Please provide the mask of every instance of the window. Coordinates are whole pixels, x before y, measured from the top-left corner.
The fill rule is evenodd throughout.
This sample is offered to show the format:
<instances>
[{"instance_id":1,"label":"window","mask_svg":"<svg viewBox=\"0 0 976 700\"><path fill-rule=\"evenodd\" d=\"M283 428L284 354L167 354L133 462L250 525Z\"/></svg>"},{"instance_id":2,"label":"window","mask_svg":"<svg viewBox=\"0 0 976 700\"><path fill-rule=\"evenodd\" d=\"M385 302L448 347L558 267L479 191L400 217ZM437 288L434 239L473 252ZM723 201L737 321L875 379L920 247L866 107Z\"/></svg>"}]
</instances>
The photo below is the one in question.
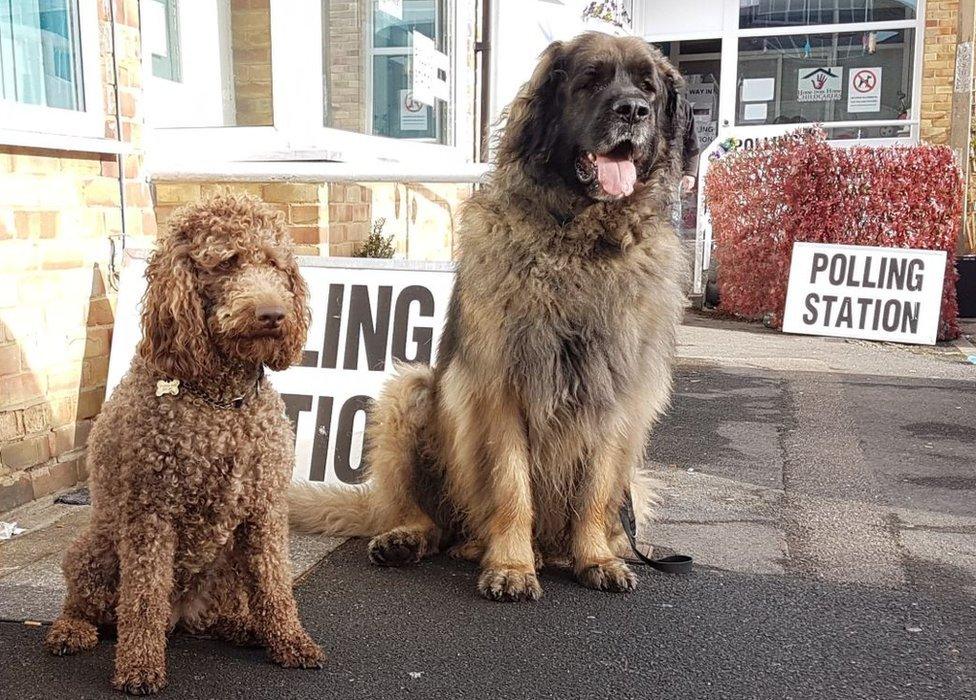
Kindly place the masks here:
<instances>
[{"instance_id":1,"label":"window","mask_svg":"<svg viewBox=\"0 0 976 700\"><path fill-rule=\"evenodd\" d=\"M155 167L189 160L381 160L431 163L461 162L471 155L454 144L471 142L475 127L474 35L477 18L475 2L452 0L221 0L170 2L143 0L143 6L175 7L177 33L174 41L183 73L178 81L159 77L153 57L161 55L164 33L156 33L158 50L151 50L144 41L145 99L148 124L148 157ZM163 15L157 11L157 24L162 27ZM414 74L422 76L417 91Z\"/></svg>"},{"instance_id":2,"label":"window","mask_svg":"<svg viewBox=\"0 0 976 700\"><path fill-rule=\"evenodd\" d=\"M737 98L736 124L743 125L894 120L908 119L913 85L915 30L897 29L818 34L802 34L743 37L739 39L738 74L739 88Z\"/></svg>"},{"instance_id":3,"label":"window","mask_svg":"<svg viewBox=\"0 0 976 700\"><path fill-rule=\"evenodd\" d=\"M77 0L0 0L0 124L4 129L86 136L104 137L97 9L94 3Z\"/></svg>"},{"instance_id":4,"label":"window","mask_svg":"<svg viewBox=\"0 0 976 700\"><path fill-rule=\"evenodd\" d=\"M324 125L328 127L387 137L445 143L449 142L446 101L435 98L436 105L424 104L413 98L414 31L432 40L437 51L451 55L446 16L447 3L442 0L361 0L357 2L325 0L323 6ZM438 78L446 81L450 77L442 70Z\"/></svg>"},{"instance_id":5,"label":"window","mask_svg":"<svg viewBox=\"0 0 976 700\"><path fill-rule=\"evenodd\" d=\"M153 127L201 127L272 126L274 122L272 79L271 23L270 0L216 0L209 2L177 2L173 0L147 0L143 5L146 62L151 63L152 75L146 86L147 115Z\"/></svg>"},{"instance_id":6,"label":"window","mask_svg":"<svg viewBox=\"0 0 976 700\"><path fill-rule=\"evenodd\" d=\"M916 17L917 0L740 0L739 25L741 29L773 28L793 26L912 20Z\"/></svg>"},{"instance_id":7,"label":"window","mask_svg":"<svg viewBox=\"0 0 976 700\"><path fill-rule=\"evenodd\" d=\"M179 21L178 0L147 0L142 6L142 39L149 47L151 54L153 75L157 77L180 82L182 69L180 54Z\"/></svg>"},{"instance_id":8,"label":"window","mask_svg":"<svg viewBox=\"0 0 976 700\"><path fill-rule=\"evenodd\" d=\"M74 110L84 110L84 97L82 85L77 3L66 0L8 0L0 3L0 81L3 99L27 104Z\"/></svg>"}]
</instances>

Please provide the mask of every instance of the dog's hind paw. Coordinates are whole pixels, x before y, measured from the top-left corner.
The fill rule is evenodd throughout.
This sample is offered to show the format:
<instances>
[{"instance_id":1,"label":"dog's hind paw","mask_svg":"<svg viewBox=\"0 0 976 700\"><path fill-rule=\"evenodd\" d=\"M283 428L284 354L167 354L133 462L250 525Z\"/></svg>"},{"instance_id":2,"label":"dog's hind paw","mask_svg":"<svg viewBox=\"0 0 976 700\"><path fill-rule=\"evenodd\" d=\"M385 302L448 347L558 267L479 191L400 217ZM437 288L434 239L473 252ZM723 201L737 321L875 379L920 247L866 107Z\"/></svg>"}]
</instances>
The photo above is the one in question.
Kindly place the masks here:
<instances>
[{"instance_id":1,"label":"dog's hind paw","mask_svg":"<svg viewBox=\"0 0 976 700\"><path fill-rule=\"evenodd\" d=\"M288 640L283 640L269 647L268 652L272 662L287 668L320 669L325 661L325 655L321 648L306 633L302 633Z\"/></svg>"},{"instance_id":2,"label":"dog's hind paw","mask_svg":"<svg viewBox=\"0 0 976 700\"><path fill-rule=\"evenodd\" d=\"M367 551L370 561L374 564L382 566L404 566L418 563L424 554L426 546L426 539L423 534L408 530L394 530L374 537L368 544Z\"/></svg>"},{"instance_id":3,"label":"dog's hind paw","mask_svg":"<svg viewBox=\"0 0 976 700\"><path fill-rule=\"evenodd\" d=\"M499 601L531 601L538 600L542 595L542 589L534 571L527 572L514 569L486 569L481 573L478 583L478 589L482 596L489 599Z\"/></svg>"},{"instance_id":4,"label":"dog's hind paw","mask_svg":"<svg viewBox=\"0 0 976 700\"><path fill-rule=\"evenodd\" d=\"M98 641L98 632L96 627L87 621L63 617L57 619L52 625L43 643L49 652L57 656L71 655L94 648Z\"/></svg>"},{"instance_id":5,"label":"dog's hind paw","mask_svg":"<svg viewBox=\"0 0 976 700\"><path fill-rule=\"evenodd\" d=\"M164 670L152 669L134 669L126 671L117 670L112 679L112 686L117 690L133 696L143 696L155 694L166 686L166 675Z\"/></svg>"},{"instance_id":6,"label":"dog's hind paw","mask_svg":"<svg viewBox=\"0 0 976 700\"><path fill-rule=\"evenodd\" d=\"M589 566L578 572L577 578L584 586L598 590L613 592L626 592L633 591L637 586L637 577L623 561L617 560Z\"/></svg>"}]
</instances>

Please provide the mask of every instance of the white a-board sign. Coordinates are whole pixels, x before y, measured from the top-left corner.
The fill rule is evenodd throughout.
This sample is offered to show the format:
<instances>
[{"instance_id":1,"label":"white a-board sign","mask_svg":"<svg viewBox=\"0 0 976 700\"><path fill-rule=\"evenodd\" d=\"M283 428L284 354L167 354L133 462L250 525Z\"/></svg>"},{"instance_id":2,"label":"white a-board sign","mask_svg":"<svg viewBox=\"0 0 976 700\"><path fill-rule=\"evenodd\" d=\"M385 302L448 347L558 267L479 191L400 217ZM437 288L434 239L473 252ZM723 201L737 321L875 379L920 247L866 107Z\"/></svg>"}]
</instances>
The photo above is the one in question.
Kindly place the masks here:
<instances>
[{"instance_id":1,"label":"white a-board sign","mask_svg":"<svg viewBox=\"0 0 976 700\"><path fill-rule=\"evenodd\" d=\"M367 406L378 394L385 380L392 374L395 361L432 363L435 355L455 276L452 264L337 258L299 258L301 271L309 287L312 318L302 363L282 372L269 373L269 379L285 400L286 411L296 428L296 454L294 479L355 484L363 479L362 449ZM128 252L120 284L107 387L109 394L128 369L140 336L140 301L145 290L145 251Z\"/></svg>"},{"instance_id":2,"label":"white a-board sign","mask_svg":"<svg viewBox=\"0 0 976 700\"><path fill-rule=\"evenodd\" d=\"M936 340L946 262L946 251L919 250L796 242L793 248L783 326L784 332L922 344L934 344Z\"/></svg>"}]
</instances>

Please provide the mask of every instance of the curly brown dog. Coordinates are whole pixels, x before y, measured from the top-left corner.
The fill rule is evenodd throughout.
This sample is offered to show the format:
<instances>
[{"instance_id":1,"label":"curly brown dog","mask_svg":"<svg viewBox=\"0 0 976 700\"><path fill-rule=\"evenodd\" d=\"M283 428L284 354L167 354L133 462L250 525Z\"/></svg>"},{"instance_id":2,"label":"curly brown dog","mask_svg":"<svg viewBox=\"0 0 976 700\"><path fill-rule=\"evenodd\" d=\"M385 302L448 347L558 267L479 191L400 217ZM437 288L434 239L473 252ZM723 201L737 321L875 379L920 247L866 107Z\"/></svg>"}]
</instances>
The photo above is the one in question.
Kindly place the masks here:
<instances>
[{"instance_id":1,"label":"curly brown dog","mask_svg":"<svg viewBox=\"0 0 976 700\"><path fill-rule=\"evenodd\" d=\"M263 366L283 371L300 355L308 327L307 292L278 213L249 196L220 195L177 212L149 261L142 313L142 339L129 371L105 405L88 442L93 509L90 527L69 547L63 565L68 591L62 614L53 624L44 643L56 655L72 654L96 646L98 623L117 623L118 639L113 687L134 694L150 694L164 687L166 634L177 624L190 632L218 637L237 644L264 645L273 661L287 667L319 667L324 655L300 624L292 592L287 551L287 516L284 492L293 468L294 437L281 399L263 376Z\"/></svg>"},{"instance_id":2,"label":"curly brown dog","mask_svg":"<svg viewBox=\"0 0 976 700\"><path fill-rule=\"evenodd\" d=\"M658 51L639 39L587 34L567 43L553 43L511 106L490 183L464 204L459 228L461 256L436 368L408 367L386 385L367 429L369 484L357 489L296 487L292 497L293 523L304 529L374 537L367 548L373 562L385 565L410 564L450 543L461 556L481 559L479 589L484 596L500 600L536 599L542 594L536 573L539 559L569 561L581 583L599 590L633 590L637 580L619 555L624 542L618 512L631 490L641 516L653 500L653 487L641 469L649 430L669 402L674 338L683 307L684 257L670 223L670 202L681 171L679 75Z\"/></svg>"}]
</instances>

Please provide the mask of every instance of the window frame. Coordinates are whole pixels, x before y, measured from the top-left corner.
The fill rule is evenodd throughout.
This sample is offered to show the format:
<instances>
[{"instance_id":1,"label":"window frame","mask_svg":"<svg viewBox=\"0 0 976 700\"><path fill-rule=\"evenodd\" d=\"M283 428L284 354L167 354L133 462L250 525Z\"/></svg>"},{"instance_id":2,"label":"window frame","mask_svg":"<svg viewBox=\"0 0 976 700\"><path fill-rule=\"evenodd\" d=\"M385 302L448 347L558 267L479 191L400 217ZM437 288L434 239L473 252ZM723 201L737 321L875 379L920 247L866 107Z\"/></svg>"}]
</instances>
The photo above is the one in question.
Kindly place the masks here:
<instances>
[{"instance_id":1,"label":"window frame","mask_svg":"<svg viewBox=\"0 0 976 700\"><path fill-rule=\"evenodd\" d=\"M182 82L182 72L181 39L179 19L179 0L149 0L153 2L158 2L164 6L164 12L168 55L164 57L154 53L150 54L151 64L151 73L153 77L174 82Z\"/></svg>"},{"instance_id":2,"label":"window frame","mask_svg":"<svg viewBox=\"0 0 976 700\"><path fill-rule=\"evenodd\" d=\"M725 76L733 77L730 83L735 89L723 90L720 96L720 138L731 132L741 138L761 138L787 132L804 125L812 125L819 122L805 122L801 124L766 125L737 125L739 87L738 52L739 38L755 37L787 36L801 34L809 35L910 29L914 30L911 101L908 120L874 120L826 121L819 124L826 129L845 128L908 127L909 135L882 138L864 137L863 141L874 144L889 143L918 143L920 136L921 91L925 31L926 0L918 0L915 19L815 25L794 25L778 27L743 29L739 28L739 0L726 0L726 24L723 39L722 65L723 83L727 82ZM852 141L861 142L861 137Z\"/></svg>"},{"instance_id":3,"label":"window frame","mask_svg":"<svg viewBox=\"0 0 976 700\"><path fill-rule=\"evenodd\" d=\"M102 80L102 56L100 48L100 22L98 14L97 3L84 0L70 0L77 10L80 63L78 74L82 82L83 110L72 110L40 105L35 105L0 99L0 122L3 126L0 142L11 145L18 145L23 141L32 141L37 134L101 139L105 137L105 110ZM94 148L95 144L89 143L86 148Z\"/></svg>"},{"instance_id":4,"label":"window frame","mask_svg":"<svg viewBox=\"0 0 976 700\"><path fill-rule=\"evenodd\" d=\"M916 62L914 53L917 49L918 43L914 34L918 31L916 27L888 27L880 28L872 24L870 25L828 25L835 27L845 27L846 29L830 32L809 31L787 34L783 34L778 31L757 35L748 34L744 35L740 34L737 40L754 36L765 38L784 36L814 36L825 35L835 37L834 49L836 49L836 36L858 34L866 32L891 31L913 32L911 40L898 45L904 49L900 60L903 68L907 62ZM903 126L907 126L907 120L877 119L833 119L820 122L814 121L806 121L801 124L823 124L825 128L833 124L853 124L859 122L891 122L894 126L898 121ZM739 123L741 110L739 108L743 103L739 102L737 93L736 98L736 108L733 117L733 126L737 129L751 126L768 127L775 124L745 124ZM742 79L741 73L742 53L737 47L737 83ZM912 101L914 104L914 72L911 76L912 88ZM878 50L893 50L893 46L880 45ZM903 78L909 74L906 70L901 73Z\"/></svg>"},{"instance_id":5,"label":"window frame","mask_svg":"<svg viewBox=\"0 0 976 700\"><path fill-rule=\"evenodd\" d=\"M437 145L442 145L437 137L403 138L389 137L374 133L374 59L378 56L389 56L394 57L411 56L412 46L379 47L375 46L375 14L378 10L377 4L371 1L369 17L366 22L365 52L368 66L364 76L365 88L365 120L367 135L399 141L407 141ZM445 45L454 41L449 25L452 14L450 0L433 0L435 11L434 23L436 32L443 32L444 36L440 37ZM439 134L443 127L445 141L449 144L455 143L455 131L452 127L451 120L441 113L448 112L436 104L432 107L435 133ZM449 60L453 60L455 51L449 49L447 53ZM451 82L451 102L455 97L453 80ZM435 45L440 43L435 35ZM445 118L448 123L444 124Z\"/></svg>"},{"instance_id":6,"label":"window frame","mask_svg":"<svg viewBox=\"0 0 976 700\"><path fill-rule=\"evenodd\" d=\"M907 120L866 120L822 122L824 129L843 128L909 127L909 135L886 138L866 137L835 142L849 144L862 143L876 145L919 143L921 131L920 124L924 54L927 10L927 0L918 0L915 19L816 25L795 25L746 29L739 28L739 0L720 0L724 2L722 29L701 32L696 30L658 34L644 33L641 37L650 42L721 39L721 62L718 140L729 137L762 139L787 133L799 127L812 125L817 122L806 122L802 124L735 125L739 92L738 49L739 39L752 36L765 37L804 34L821 34L914 29L914 41L909 116ZM647 26L643 12L638 20L641 26Z\"/></svg>"},{"instance_id":7,"label":"window frame","mask_svg":"<svg viewBox=\"0 0 976 700\"><path fill-rule=\"evenodd\" d=\"M470 160L469 149L452 145L364 134L324 126L322 0L270 0L273 126L249 127L149 127L146 134L146 158L148 171L206 167L222 161L277 161L408 162L420 159L431 165L449 165ZM458 14L453 5L466 0L447 0L446 31L456 54L461 45ZM447 113L449 135L459 133L458 111L449 105ZM460 93L457 88L459 61L452 59L453 74L449 76L452 97ZM153 76L144 59L144 74L147 80L164 80ZM372 39L364 48L364 55L372 46Z\"/></svg>"}]
</instances>

